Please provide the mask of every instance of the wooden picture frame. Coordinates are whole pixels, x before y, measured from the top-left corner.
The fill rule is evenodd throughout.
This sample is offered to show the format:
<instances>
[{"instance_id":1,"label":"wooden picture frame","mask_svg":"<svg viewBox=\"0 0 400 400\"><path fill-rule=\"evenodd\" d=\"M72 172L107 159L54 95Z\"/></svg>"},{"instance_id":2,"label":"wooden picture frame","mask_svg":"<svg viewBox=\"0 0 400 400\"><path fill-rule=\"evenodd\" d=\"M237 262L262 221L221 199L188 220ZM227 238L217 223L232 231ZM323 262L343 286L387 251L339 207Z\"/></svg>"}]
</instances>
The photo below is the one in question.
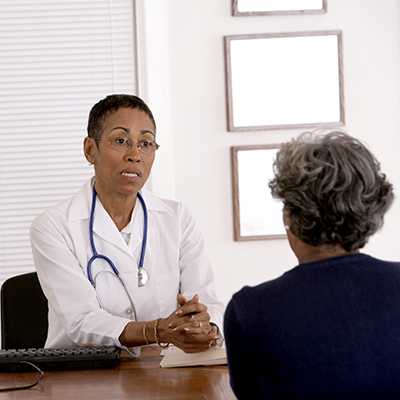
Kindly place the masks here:
<instances>
[{"instance_id":1,"label":"wooden picture frame","mask_svg":"<svg viewBox=\"0 0 400 400\"><path fill-rule=\"evenodd\" d=\"M228 127L228 131L243 131L342 126L345 122L342 43L342 31L317 31L315 32L303 32L228 36L224 37L225 45L226 88Z\"/></svg>"},{"instance_id":2,"label":"wooden picture frame","mask_svg":"<svg viewBox=\"0 0 400 400\"><path fill-rule=\"evenodd\" d=\"M287 237L282 218L282 212L283 204L273 199L268 186L269 180L273 178L273 161L280 145L251 145L247 146L237 146L231 147L233 202L234 236L235 241L274 239L281 239Z\"/></svg>"},{"instance_id":3,"label":"wooden picture frame","mask_svg":"<svg viewBox=\"0 0 400 400\"><path fill-rule=\"evenodd\" d=\"M280 15L303 14L312 14L327 13L327 0L232 0L232 15L236 17L251 16Z\"/></svg>"}]
</instances>

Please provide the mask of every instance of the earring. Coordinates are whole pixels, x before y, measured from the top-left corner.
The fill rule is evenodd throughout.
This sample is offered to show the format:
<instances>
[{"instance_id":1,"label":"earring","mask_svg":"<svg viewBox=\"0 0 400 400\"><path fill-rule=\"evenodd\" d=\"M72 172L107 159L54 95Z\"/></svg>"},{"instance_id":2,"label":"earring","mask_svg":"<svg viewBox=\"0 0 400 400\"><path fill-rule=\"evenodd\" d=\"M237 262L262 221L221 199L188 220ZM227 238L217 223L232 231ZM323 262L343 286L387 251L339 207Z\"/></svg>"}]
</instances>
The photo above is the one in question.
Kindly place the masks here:
<instances>
[{"instance_id":1,"label":"earring","mask_svg":"<svg viewBox=\"0 0 400 400\"><path fill-rule=\"evenodd\" d=\"M291 228L287 225L283 226L285 227L285 229L289 231L290 229Z\"/></svg>"},{"instance_id":2,"label":"earring","mask_svg":"<svg viewBox=\"0 0 400 400\"><path fill-rule=\"evenodd\" d=\"M90 166L94 165L94 164L89 162L88 165Z\"/></svg>"}]
</instances>

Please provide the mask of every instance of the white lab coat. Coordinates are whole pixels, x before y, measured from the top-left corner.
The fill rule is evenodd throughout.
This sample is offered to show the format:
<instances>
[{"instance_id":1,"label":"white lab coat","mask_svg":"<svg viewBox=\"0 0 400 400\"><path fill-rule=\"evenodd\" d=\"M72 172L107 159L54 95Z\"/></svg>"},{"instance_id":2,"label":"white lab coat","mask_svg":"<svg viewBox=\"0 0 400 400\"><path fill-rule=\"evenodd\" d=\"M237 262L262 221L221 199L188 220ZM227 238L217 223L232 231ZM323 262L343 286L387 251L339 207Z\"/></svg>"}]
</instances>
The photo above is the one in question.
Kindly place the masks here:
<instances>
[{"instance_id":1,"label":"white lab coat","mask_svg":"<svg viewBox=\"0 0 400 400\"><path fill-rule=\"evenodd\" d=\"M96 279L96 291L87 278L87 264L93 253L90 243L89 226L93 181L92 177L75 196L43 212L32 223L30 232L33 256L39 279L49 304L49 328L46 347L67 347L83 345L114 345L122 347L118 339L126 325L133 320L132 306L126 293L107 262L97 259L92 265L92 274ZM137 269L142 246L144 218L141 203L137 200L132 217L132 231L128 245L97 197L94 215L93 236L97 252L110 258L118 269L134 303L139 321L155 320L159 317L166 317L178 307L176 297L180 292L189 300L197 293L201 302L207 306L211 319L220 328L219 335L222 336L223 304L217 300L214 284L214 278L211 266L204 254L202 236L190 212L181 203L158 198L143 188L141 192L148 210L148 237L144 263L149 279L145 286L138 287ZM100 297L104 310L100 307L95 293ZM134 355L140 355L139 349L134 349Z\"/></svg>"}]
</instances>

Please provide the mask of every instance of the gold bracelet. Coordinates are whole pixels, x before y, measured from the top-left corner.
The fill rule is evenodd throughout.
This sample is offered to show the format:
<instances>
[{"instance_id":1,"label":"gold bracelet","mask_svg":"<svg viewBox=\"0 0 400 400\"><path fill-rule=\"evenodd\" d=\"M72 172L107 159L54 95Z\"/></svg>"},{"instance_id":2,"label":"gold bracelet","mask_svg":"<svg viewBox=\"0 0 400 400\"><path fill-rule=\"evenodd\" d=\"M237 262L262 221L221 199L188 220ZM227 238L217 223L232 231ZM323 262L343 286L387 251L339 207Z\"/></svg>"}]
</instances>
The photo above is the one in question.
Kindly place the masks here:
<instances>
[{"instance_id":1,"label":"gold bracelet","mask_svg":"<svg viewBox=\"0 0 400 400\"><path fill-rule=\"evenodd\" d=\"M169 343L163 345L159 343L158 334L158 329L157 329L159 321L161 320L161 317L159 317L156 321L154 327L154 334L156 341L156 342L159 346L159 347L163 348L167 348L169 345Z\"/></svg>"},{"instance_id":2,"label":"gold bracelet","mask_svg":"<svg viewBox=\"0 0 400 400\"><path fill-rule=\"evenodd\" d=\"M151 346L151 345L148 341L146 335L146 327L149 321L148 321L144 324L143 331L143 335L147 345L152 349L156 351L157 351L159 350L155 348Z\"/></svg>"}]
</instances>

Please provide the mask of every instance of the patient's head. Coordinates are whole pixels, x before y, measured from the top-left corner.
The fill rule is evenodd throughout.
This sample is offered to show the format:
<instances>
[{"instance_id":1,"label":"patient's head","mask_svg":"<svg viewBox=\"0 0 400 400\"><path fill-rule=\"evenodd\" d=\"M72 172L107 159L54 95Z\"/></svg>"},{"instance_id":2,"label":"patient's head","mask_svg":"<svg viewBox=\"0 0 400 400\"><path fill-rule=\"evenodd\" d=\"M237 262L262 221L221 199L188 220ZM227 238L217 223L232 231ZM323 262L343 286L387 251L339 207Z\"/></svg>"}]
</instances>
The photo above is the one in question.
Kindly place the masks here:
<instances>
[{"instance_id":1,"label":"patient's head","mask_svg":"<svg viewBox=\"0 0 400 400\"><path fill-rule=\"evenodd\" d=\"M371 236L383 225L383 217L391 205L394 197L391 185L380 170L380 164L362 142L342 132L312 133L306 132L289 142L284 144L278 152L274 165L275 178L269 183L273 197L282 201L284 205L284 215L289 222L291 233L303 242L315 247L327 245L339 245L348 253L363 247Z\"/></svg>"}]
</instances>

